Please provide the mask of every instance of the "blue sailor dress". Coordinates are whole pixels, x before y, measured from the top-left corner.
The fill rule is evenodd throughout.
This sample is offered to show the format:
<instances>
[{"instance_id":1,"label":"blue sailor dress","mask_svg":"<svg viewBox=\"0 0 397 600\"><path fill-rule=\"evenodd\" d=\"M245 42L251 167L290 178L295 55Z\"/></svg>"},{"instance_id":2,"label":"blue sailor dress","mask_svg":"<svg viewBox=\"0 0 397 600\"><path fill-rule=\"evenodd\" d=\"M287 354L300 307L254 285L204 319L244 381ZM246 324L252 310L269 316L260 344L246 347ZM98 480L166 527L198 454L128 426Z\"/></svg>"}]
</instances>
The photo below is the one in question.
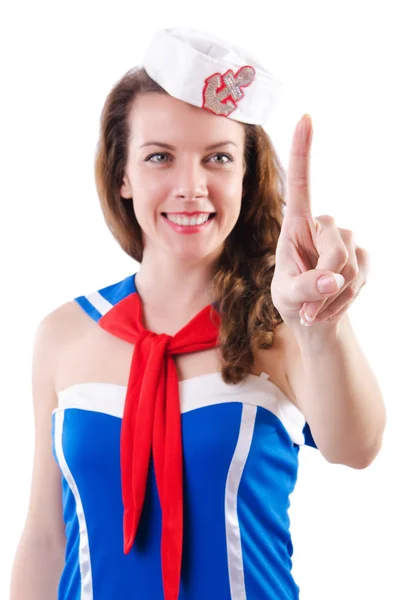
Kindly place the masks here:
<instances>
[{"instance_id":1,"label":"blue sailor dress","mask_svg":"<svg viewBox=\"0 0 397 600\"><path fill-rule=\"evenodd\" d=\"M236 385L224 383L219 372L179 381L183 451L183 552L179 600L295 600L299 598L299 587L291 575L293 547L290 534L288 510L297 479L299 450L303 444L318 449L303 414L263 371L260 375L248 375L246 380ZM150 464L144 505L135 543L127 556L123 551L123 512L120 465L120 435L126 391L126 386L110 383L88 382L71 385L58 393L58 406L52 413L52 452L62 474L62 496L66 538L65 562L58 586L58 600L163 600L161 561L161 512L152 458ZM119 302L136 291L134 274L119 282L74 299L89 316L99 324L101 318Z\"/></svg>"}]
</instances>

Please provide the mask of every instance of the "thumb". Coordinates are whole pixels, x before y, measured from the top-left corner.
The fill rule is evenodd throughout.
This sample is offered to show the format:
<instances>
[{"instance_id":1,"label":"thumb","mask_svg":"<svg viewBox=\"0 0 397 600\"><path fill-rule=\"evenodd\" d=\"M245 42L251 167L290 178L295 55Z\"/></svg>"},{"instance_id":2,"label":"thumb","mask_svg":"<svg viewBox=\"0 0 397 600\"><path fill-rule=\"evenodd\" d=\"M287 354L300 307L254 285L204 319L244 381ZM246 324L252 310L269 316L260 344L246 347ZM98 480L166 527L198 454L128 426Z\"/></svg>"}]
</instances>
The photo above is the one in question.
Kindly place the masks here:
<instances>
[{"instance_id":1,"label":"thumb","mask_svg":"<svg viewBox=\"0 0 397 600\"><path fill-rule=\"evenodd\" d=\"M345 283L344 277L340 274L334 273L330 271L318 269L313 269L299 275L294 278L294 283L293 296L295 302L300 303L315 301L324 299L327 296L331 296L339 291Z\"/></svg>"}]
</instances>

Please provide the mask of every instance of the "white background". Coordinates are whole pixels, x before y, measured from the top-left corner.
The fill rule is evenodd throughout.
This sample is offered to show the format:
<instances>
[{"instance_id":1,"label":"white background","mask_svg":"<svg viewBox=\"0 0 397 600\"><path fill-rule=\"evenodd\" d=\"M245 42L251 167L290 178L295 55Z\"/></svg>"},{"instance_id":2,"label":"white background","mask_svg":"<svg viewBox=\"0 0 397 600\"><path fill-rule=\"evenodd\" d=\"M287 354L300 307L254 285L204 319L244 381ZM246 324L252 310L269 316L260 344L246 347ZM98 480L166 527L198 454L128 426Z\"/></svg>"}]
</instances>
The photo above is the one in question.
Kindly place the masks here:
<instances>
[{"instance_id":1,"label":"white background","mask_svg":"<svg viewBox=\"0 0 397 600\"><path fill-rule=\"evenodd\" d=\"M311 114L314 129L311 169L313 215L333 214L338 226L354 230L356 243L367 249L372 259L369 280L349 311L353 326L383 391L388 420L382 451L370 467L361 471L327 463L318 451L305 447L300 453L300 475L291 500L290 518L294 553L293 575L301 589L301 600L389 599L397 596L395 577L396 498L395 494L396 422L395 374L397 326L395 317L396 209L396 37L393 2L309 1L180 2L75 2L15 2L2 9L1 21L1 236L1 362L2 418L0 422L1 491L0 522L1 565L0 598L8 598L11 567L27 511L34 446L31 376L32 345L36 328L45 315L67 301L121 280L139 268L117 245L104 223L94 184L93 162L101 109L111 87L127 70L141 61L147 44L157 28L185 25L199 28L241 45L286 83L286 94L266 125L283 164L287 168L293 130L303 113Z\"/></svg>"}]
</instances>

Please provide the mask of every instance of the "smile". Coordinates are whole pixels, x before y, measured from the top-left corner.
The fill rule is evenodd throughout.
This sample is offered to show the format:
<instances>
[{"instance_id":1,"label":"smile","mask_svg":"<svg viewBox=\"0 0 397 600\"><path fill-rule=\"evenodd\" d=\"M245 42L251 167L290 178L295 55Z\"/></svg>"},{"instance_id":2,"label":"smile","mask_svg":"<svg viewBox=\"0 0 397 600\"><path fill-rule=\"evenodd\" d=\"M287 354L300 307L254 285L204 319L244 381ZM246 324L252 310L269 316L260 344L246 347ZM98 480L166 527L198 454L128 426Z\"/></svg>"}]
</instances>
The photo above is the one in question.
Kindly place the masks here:
<instances>
[{"instance_id":1,"label":"smile","mask_svg":"<svg viewBox=\"0 0 397 600\"><path fill-rule=\"evenodd\" d=\"M173 230L179 233L187 234L191 233L191 234L200 232L206 230L211 224L215 219L216 213L212 213L207 220L200 224L179 224L172 221L164 214L161 215L164 220L171 226Z\"/></svg>"}]
</instances>

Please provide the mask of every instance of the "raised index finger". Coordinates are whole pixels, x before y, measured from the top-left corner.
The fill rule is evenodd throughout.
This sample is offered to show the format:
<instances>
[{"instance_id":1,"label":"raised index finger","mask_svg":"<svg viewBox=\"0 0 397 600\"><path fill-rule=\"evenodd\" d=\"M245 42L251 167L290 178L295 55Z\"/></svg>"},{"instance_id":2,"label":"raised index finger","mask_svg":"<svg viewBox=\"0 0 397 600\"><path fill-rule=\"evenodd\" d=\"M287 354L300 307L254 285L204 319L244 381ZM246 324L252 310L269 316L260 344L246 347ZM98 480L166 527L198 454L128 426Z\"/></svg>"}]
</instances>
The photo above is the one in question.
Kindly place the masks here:
<instances>
[{"instance_id":1,"label":"raised index finger","mask_svg":"<svg viewBox=\"0 0 397 600\"><path fill-rule=\"evenodd\" d=\"M295 129L293 136L288 168L287 175L285 217L311 217L311 208L309 184L309 169L310 153L313 129L310 115L305 114L298 123Z\"/></svg>"}]
</instances>

